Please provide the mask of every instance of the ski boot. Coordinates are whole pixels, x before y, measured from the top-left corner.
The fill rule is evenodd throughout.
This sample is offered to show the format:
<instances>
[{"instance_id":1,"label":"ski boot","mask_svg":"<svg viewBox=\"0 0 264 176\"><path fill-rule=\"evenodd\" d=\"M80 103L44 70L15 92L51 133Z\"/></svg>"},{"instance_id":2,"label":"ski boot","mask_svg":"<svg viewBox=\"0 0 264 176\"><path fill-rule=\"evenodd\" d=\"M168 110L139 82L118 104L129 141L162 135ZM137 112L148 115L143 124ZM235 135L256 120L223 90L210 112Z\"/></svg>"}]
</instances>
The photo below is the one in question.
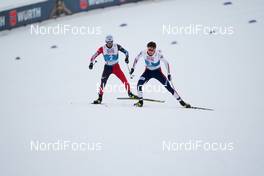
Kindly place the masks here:
<instances>
[{"instance_id":1,"label":"ski boot","mask_svg":"<svg viewBox=\"0 0 264 176\"><path fill-rule=\"evenodd\" d=\"M132 92L129 92L128 95L131 99L139 99L138 96L134 95Z\"/></svg>"},{"instance_id":2,"label":"ski boot","mask_svg":"<svg viewBox=\"0 0 264 176\"><path fill-rule=\"evenodd\" d=\"M186 103L182 100L179 101L179 102L183 107L187 108L191 108L191 105L187 103Z\"/></svg>"},{"instance_id":3,"label":"ski boot","mask_svg":"<svg viewBox=\"0 0 264 176\"><path fill-rule=\"evenodd\" d=\"M143 107L143 100L142 99L140 100L136 103L135 102L134 106L139 107Z\"/></svg>"},{"instance_id":4,"label":"ski boot","mask_svg":"<svg viewBox=\"0 0 264 176\"><path fill-rule=\"evenodd\" d=\"M99 95L98 99L96 100L94 100L93 104L101 104L102 102L102 95Z\"/></svg>"}]
</instances>

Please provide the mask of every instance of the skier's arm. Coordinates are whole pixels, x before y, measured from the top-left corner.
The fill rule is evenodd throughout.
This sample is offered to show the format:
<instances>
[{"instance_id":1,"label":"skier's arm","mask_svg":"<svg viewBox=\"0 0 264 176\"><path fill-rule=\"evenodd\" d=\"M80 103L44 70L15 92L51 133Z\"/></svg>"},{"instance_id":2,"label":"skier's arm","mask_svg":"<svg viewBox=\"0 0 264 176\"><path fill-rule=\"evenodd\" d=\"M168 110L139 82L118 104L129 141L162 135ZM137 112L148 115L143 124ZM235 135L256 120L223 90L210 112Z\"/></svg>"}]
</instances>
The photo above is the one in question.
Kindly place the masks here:
<instances>
[{"instance_id":1,"label":"skier's arm","mask_svg":"<svg viewBox=\"0 0 264 176\"><path fill-rule=\"evenodd\" d=\"M125 61L128 65L129 61L129 55L128 51L124 49L121 45L118 44L117 47L118 45L118 50L125 54L126 55L125 60Z\"/></svg>"},{"instance_id":2,"label":"skier's arm","mask_svg":"<svg viewBox=\"0 0 264 176\"><path fill-rule=\"evenodd\" d=\"M142 55L142 52L140 52L135 59L133 65L132 69L131 67L130 75L132 75L135 69L136 65L138 61Z\"/></svg>"},{"instance_id":3,"label":"skier's arm","mask_svg":"<svg viewBox=\"0 0 264 176\"><path fill-rule=\"evenodd\" d=\"M94 62L97 56L98 56L103 53L103 49L104 48L100 47L95 54L91 57L90 61L89 68L90 69L92 70L93 68Z\"/></svg>"},{"instance_id":4,"label":"skier's arm","mask_svg":"<svg viewBox=\"0 0 264 176\"><path fill-rule=\"evenodd\" d=\"M170 72L170 66L167 60L163 58L165 57L161 54L160 59L165 65L165 66L167 70L167 77L170 82L172 79Z\"/></svg>"},{"instance_id":5,"label":"skier's arm","mask_svg":"<svg viewBox=\"0 0 264 176\"><path fill-rule=\"evenodd\" d=\"M161 55L160 59L165 65L168 75L170 75L170 66L168 62L164 57L165 56Z\"/></svg>"},{"instance_id":6,"label":"skier's arm","mask_svg":"<svg viewBox=\"0 0 264 176\"><path fill-rule=\"evenodd\" d=\"M142 55L142 52L140 52L135 59L133 65L132 69L135 69L136 65L138 61Z\"/></svg>"},{"instance_id":7,"label":"skier's arm","mask_svg":"<svg viewBox=\"0 0 264 176\"><path fill-rule=\"evenodd\" d=\"M140 52L137 57L136 57L134 61L133 66L130 71L130 75L132 75L135 69L135 67L139 59L142 55L142 52Z\"/></svg>"},{"instance_id":8,"label":"skier's arm","mask_svg":"<svg viewBox=\"0 0 264 176\"><path fill-rule=\"evenodd\" d=\"M103 53L103 49L101 46L92 57L91 56L90 63L93 63L97 57L98 56Z\"/></svg>"},{"instance_id":9,"label":"skier's arm","mask_svg":"<svg viewBox=\"0 0 264 176\"><path fill-rule=\"evenodd\" d=\"M118 50L125 54L127 58L129 55L129 54L127 50L122 47L122 46L118 44L117 47L118 45Z\"/></svg>"}]
</instances>

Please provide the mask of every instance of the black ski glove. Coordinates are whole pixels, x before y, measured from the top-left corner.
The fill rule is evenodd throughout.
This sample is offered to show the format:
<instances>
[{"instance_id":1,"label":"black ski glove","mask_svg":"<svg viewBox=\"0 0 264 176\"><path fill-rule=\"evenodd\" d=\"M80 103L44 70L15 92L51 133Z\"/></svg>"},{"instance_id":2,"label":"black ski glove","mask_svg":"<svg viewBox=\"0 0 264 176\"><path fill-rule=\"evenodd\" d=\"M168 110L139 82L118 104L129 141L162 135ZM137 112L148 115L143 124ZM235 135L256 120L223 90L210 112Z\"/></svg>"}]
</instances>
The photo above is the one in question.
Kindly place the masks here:
<instances>
[{"instance_id":1,"label":"black ski glove","mask_svg":"<svg viewBox=\"0 0 264 176\"><path fill-rule=\"evenodd\" d=\"M131 76L134 72L134 68L131 68L130 73Z\"/></svg>"},{"instance_id":2,"label":"black ski glove","mask_svg":"<svg viewBox=\"0 0 264 176\"><path fill-rule=\"evenodd\" d=\"M92 70L93 69L93 65L92 61L89 65L89 69Z\"/></svg>"},{"instance_id":3,"label":"black ski glove","mask_svg":"<svg viewBox=\"0 0 264 176\"><path fill-rule=\"evenodd\" d=\"M129 56L127 55L125 59L125 63L128 64L129 64Z\"/></svg>"},{"instance_id":4,"label":"black ski glove","mask_svg":"<svg viewBox=\"0 0 264 176\"><path fill-rule=\"evenodd\" d=\"M168 80L171 81L172 80L171 75L172 74L168 74Z\"/></svg>"}]
</instances>

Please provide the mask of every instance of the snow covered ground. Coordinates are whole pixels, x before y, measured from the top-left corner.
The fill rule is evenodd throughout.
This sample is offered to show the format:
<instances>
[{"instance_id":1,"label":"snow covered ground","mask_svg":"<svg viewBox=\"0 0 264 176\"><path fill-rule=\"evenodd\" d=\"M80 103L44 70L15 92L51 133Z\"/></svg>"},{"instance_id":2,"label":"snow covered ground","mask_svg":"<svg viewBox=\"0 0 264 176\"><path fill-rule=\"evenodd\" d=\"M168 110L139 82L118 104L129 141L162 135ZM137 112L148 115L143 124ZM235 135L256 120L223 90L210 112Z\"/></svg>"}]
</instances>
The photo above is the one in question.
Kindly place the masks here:
<instances>
[{"instance_id":1,"label":"snow covered ground","mask_svg":"<svg viewBox=\"0 0 264 176\"><path fill-rule=\"evenodd\" d=\"M238 175L243 176L252 175L259 176L263 175L263 109L264 87L263 52L264 3L260 0L234 0L232 5L224 6L220 0L206 0L202 1L190 0L183 1L166 0L162 1L149 1L96 10L54 20L51 20L38 24L43 27L61 25L100 27L102 35L42 35L30 34L30 26L23 27L6 32L0 33L0 49L1 53L0 66L0 118L1 156L0 175L65 175L122 176L157 176L182 175L187 176L200 175L229 176ZM100 79L104 61L101 56L92 71L88 70L89 58L104 41L104 35L112 33L116 41L129 50L131 62L150 40L155 40L171 65L174 84L184 99L194 105L212 108L216 111L200 111L181 108L169 93L145 93L146 97L167 100L164 104L146 102L144 108L134 108L131 101L119 101L115 98L127 95L121 92L106 93L104 99L105 106L96 106L89 104L97 97L96 86ZM234 35L180 35L163 33L163 24L174 26L196 24L211 26L233 26ZM39 151L31 150L32 142L53 143L59 141L84 142L99 145L98 151ZM211 144L232 145L232 151L208 151L204 150L192 151L185 150L175 151L164 150L164 142L177 144L200 141ZM136 77L129 81L135 85L144 68L144 62L140 61L135 73ZM124 61L124 56L120 53L120 65L128 77ZM108 84L119 84L119 80L112 76ZM159 85L158 81L152 80L148 84ZM123 23L127 23L127 27L118 27ZM171 45L171 41L177 41L177 45ZM255 18L256 23L247 23ZM54 44L57 48L51 49Z\"/></svg>"}]
</instances>

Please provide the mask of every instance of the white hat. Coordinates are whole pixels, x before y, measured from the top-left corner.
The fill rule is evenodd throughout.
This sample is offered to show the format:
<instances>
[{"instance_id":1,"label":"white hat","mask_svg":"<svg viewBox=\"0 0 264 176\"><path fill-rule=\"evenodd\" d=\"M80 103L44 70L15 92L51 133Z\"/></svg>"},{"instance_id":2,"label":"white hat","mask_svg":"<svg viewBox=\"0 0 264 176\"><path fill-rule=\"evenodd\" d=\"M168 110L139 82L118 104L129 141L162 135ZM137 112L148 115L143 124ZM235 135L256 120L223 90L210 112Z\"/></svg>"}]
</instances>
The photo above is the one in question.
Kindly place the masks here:
<instances>
[{"instance_id":1,"label":"white hat","mask_svg":"<svg viewBox=\"0 0 264 176\"><path fill-rule=\"evenodd\" d=\"M111 35L107 35L105 39L105 41L106 43L111 42L113 42L113 36Z\"/></svg>"}]
</instances>

